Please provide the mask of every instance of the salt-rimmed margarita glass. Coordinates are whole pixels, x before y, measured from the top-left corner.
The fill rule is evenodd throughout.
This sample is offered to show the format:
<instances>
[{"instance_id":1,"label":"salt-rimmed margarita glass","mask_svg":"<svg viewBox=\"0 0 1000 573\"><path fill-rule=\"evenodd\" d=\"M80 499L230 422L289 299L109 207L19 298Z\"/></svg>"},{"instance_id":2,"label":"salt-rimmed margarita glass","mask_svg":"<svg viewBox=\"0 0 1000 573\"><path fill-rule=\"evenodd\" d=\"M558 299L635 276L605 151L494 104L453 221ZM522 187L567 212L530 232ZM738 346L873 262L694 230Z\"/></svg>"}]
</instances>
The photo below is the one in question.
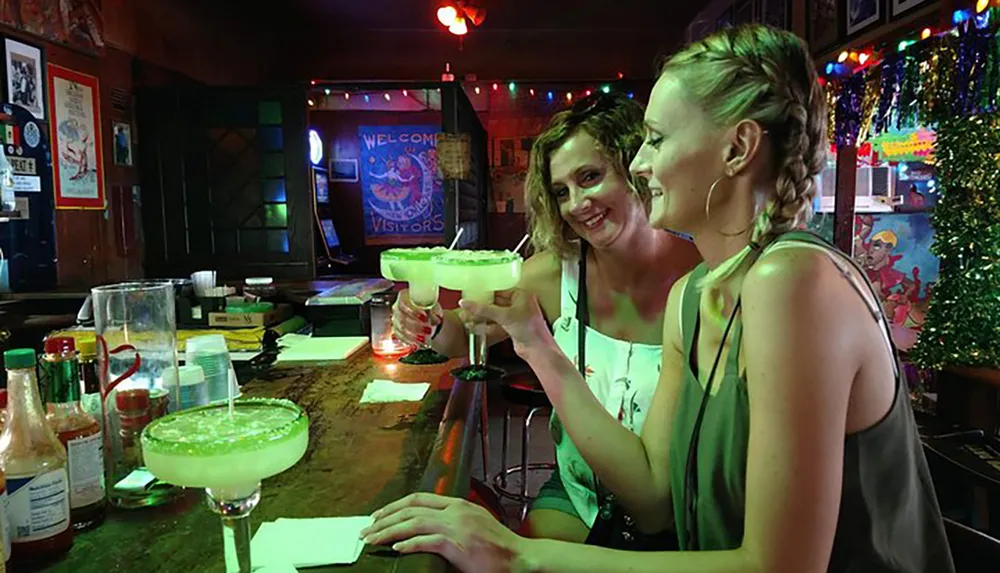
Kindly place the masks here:
<instances>
[{"instance_id":1,"label":"salt-rimmed margarita glass","mask_svg":"<svg viewBox=\"0 0 1000 573\"><path fill-rule=\"evenodd\" d=\"M289 469L301 459L308 445L308 418L303 410L289 400L250 398L235 401L231 412L228 403L212 405L177 412L154 421L145 428L141 437L143 455L146 468L161 481L183 487L205 488L210 508L221 516L227 555L235 554L240 573L251 571L249 514L260 500L260 481Z\"/></svg>"},{"instance_id":2,"label":"salt-rimmed margarita glass","mask_svg":"<svg viewBox=\"0 0 1000 573\"><path fill-rule=\"evenodd\" d=\"M486 304L493 303L495 292L513 288L520 282L523 261L521 255L512 251L452 250L434 257L434 274L438 284L444 288L461 291L463 300ZM486 361L487 349L486 324L481 322L466 324L469 332L469 366L457 369L452 373L462 380L490 380L504 375L502 370L487 366Z\"/></svg>"},{"instance_id":3,"label":"salt-rimmed margarita glass","mask_svg":"<svg viewBox=\"0 0 1000 573\"><path fill-rule=\"evenodd\" d=\"M382 252L380 260L381 274L388 280L408 283L410 301L417 307L428 313L438 303L439 287L435 279L432 258L449 250L444 247L418 247L416 248L393 248ZM404 357L399 361L408 364L439 364L448 361L447 357L435 351L424 343L421 348Z\"/></svg>"}]
</instances>

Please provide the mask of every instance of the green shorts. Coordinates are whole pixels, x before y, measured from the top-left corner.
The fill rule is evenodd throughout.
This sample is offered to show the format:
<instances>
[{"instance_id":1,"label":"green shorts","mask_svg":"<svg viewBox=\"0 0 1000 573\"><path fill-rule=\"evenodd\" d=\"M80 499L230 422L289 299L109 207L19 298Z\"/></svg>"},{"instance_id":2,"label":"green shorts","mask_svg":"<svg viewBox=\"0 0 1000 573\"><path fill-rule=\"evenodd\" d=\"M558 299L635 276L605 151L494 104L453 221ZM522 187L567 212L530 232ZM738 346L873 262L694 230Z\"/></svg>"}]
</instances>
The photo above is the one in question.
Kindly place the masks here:
<instances>
[{"instance_id":1,"label":"green shorts","mask_svg":"<svg viewBox=\"0 0 1000 573\"><path fill-rule=\"evenodd\" d=\"M558 465L549 478L541 487L538 494L531 507L532 510L538 509L553 510L559 511L565 513L582 520L570 499L561 478Z\"/></svg>"}]
</instances>

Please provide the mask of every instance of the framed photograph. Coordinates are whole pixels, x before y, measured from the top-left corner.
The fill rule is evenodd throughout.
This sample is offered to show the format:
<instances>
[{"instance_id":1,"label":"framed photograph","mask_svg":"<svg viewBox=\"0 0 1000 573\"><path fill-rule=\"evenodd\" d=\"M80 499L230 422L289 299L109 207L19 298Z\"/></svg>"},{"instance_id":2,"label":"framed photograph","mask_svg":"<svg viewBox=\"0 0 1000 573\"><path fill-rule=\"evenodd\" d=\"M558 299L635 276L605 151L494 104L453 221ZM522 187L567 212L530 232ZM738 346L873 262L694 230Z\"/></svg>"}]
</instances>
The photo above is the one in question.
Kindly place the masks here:
<instances>
[{"instance_id":1,"label":"framed photograph","mask_svg":"<svg viewBox=\"0 0 1000 573\"><path fill-rule=\"evenodd\" d=\"M846 5L845 26L846 24L846 34L850 36L862 31L869 27L882 21L882 0L847 0Z\"/></svg>"},{"instance_id":2,"label":"framed photograph","mask_svg":"<svg viewBox=\"0 0 1000 573\"><path fill-rule=\"evenodd\" d=\"M810 48L814 54L821 53L838 42L839 34L837 0L812 0L806 3L808 27L808 40Z\"/></svg>"},{"instance_id":3,"label":"framed photograph","mask_svg":"<svg viewBox=\"0 0 1000 573\"><path fill-rule=\"evenodd\" d=\"M359 182L359 167L357 158L345 159L334 158L330 160L329 175L329 181L334 182Z\"/></svg>"},{"instance_id":4,"label":"framed photograph","mask_svg":"<svg viewBox=\"0 0 1000 573\"><path fill-rule=\"evenodd\" d=\"M897 17L907 11L917 6L927 3L927 0L891 0L891 13L893 18Z\"/></svg>"},{"instance_id":5,"label":"framed photograph","mask_svg":"<svg viewBox=\"0 0 1000 573\"><path fill-rule=\"evenodd\" d=\"M133 165L132 149L131 126L127 123L115 122L113 125L113 160L116 165L129 166Z\"/></svg>"},{"instance_id":6,"label":"framed photograph","mask_svg":"<svg viewBox=\"0 0 1000 573\"><path fill-rule=\"evenodd\" d=\"M757 15L761 23L783 29L789 29L788 14L788 0L758 0Z\"/></svg>"},{"instance_id":7,"label":"framed photograph","mask_svg":"<svg viewBox=\"0 0 1000 573\"><path fill-rule=\"evenodd\" d=\"M495 141L496 146L495 151L494 162L498 167L507 168L515 167L515 138L497 138Z\"/></svg>"},{"instance_id":8,"label":"framed photograph","mask_svg":"<svg viewBox=\"0 0 1000 573\"><path fill-rule=\"evenodd\" d=\"M44 89L45 81L43 75L45 67L42 49L13 39L5 38L5 52L7 87L7 102L22 106L31 112L36 119L45 120L45 104Z\"/></svg>"},{"instance_id":9,"label":"framed photograph","mask_svg":"<svg viewBox=\"0 0 1000 573\"><path fill-rule=\"evenodd\" d=\"M48 89L50 117L50 129L55 195L55 205L57 209L105 209L105 200L103 162L99 108L99 85L98 78L48 63Z\"/></svg>"}]
</instances>

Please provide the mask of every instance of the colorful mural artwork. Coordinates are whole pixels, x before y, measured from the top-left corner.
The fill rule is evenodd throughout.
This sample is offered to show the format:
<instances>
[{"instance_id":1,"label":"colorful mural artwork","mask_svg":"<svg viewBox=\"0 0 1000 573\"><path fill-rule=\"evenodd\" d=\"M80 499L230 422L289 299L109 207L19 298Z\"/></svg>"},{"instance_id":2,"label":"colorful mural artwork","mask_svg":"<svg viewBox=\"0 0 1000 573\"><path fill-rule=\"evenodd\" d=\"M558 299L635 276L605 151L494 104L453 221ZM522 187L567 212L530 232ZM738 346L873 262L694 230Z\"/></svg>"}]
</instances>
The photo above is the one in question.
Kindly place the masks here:
<instances>
[{"instance_id":1,"label":"colorful mural artwork","mask_svg":"<svg viewBox=\"0 0 1000 573\"><path fill-rule=\"evenodd\" d=\"M923 323L935 282L938 276L938 258L929 251L933 240L933 230L928 212L912 213L856 214L854 232L853 257L865 271L879 296L892 327L894 340L901 350L906 350L913 346ZM832 241L833 214L818 214L810 224L810 230Z\"/></svg>"},{"instance_id":2,"label":"colorful mural artwork","mask_svg":"<svg viewBox=\"0 0 1000 573\"><path fill-rule=\"evenodd\" d=\"M361 147L360 175L365 222L365 244L416 244L440 242L444 236L444 201L442 184L437 167L436 145L438 126L360 126L358 130Z\"/></svg>"}]
</instances>

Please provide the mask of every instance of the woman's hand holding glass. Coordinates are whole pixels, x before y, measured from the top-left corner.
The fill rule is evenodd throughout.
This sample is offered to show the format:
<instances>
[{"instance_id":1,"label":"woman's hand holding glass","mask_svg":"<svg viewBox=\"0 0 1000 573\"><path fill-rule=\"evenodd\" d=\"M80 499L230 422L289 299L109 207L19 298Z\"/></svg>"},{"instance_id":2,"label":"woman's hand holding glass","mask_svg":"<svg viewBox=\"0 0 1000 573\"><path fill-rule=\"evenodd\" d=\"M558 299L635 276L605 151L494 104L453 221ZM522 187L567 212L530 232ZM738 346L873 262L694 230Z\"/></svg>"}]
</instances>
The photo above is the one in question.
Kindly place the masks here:
<instances>
[{"instance_id":1,"label":"woman's hand holding glass","mask_svg":"<svg viewBox=\"0 0 1000 573\"><path fill-rule=\"evenodd\" d=\"M545 319L535 295L527 291L515 288L511 290L496 292L493 305L461 300L460 306L470 321L496 322L509 334L518 355L525 359L529 350L538 350L555 341Z\"/></svg>"},{"instance_id":2,"label":"woman's hand holding glass","mask_svg":"<svg viewBox=\"0 0 1000 573\"><path fill-rule=\"evenodd\" d=\"M418 347L428 345L433 333L443 319L443 311L438 303L428 309L421 308L413 304L410 298L408 289L403 289L399 294L392 308L392 323L394 336L403 343Z\"/></svg>"}]
</instances>

